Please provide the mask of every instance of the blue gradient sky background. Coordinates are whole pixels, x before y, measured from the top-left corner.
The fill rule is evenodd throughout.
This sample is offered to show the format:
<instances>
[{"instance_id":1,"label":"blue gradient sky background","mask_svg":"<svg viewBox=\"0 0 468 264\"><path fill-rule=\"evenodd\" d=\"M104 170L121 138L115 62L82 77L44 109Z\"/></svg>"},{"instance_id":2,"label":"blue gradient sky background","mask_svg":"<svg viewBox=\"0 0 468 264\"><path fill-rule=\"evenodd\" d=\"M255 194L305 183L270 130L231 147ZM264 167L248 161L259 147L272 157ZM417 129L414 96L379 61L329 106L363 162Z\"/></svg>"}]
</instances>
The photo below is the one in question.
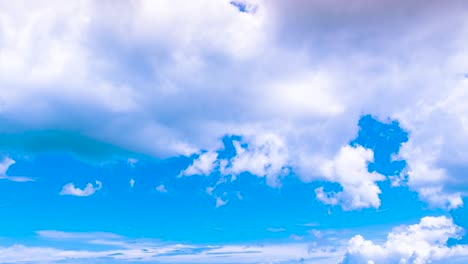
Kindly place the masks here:
<instances>
[{"instance_id":1,"label":"blue gradient sky background","mask_svg":"<svg viewBox=\"0 0 468 264\"><path fill-rule=\"evenodd\" d=\"M0 263L413 263L468 263L467 211L468 127L468 97L467 6L462 0L443 4L435 1L226 1L222 0L82 2L66 3L58 1L0 1L0 259Z\"/></svg>"}]
</instances>

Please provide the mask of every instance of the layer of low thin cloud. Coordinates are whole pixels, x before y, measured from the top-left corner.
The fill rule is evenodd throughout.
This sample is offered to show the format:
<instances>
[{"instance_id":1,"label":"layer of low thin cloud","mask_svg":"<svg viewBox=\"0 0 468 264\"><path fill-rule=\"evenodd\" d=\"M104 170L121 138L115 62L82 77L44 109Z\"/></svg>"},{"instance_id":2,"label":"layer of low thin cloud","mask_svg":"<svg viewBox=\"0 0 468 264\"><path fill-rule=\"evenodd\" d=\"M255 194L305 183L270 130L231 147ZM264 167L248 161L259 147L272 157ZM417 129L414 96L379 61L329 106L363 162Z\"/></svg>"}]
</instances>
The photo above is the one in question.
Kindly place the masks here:
<instances>
[{"instance_id":1,"label":"layer of low thin cloud","mask_svg":"<svg viewBox=\"0 0 468 264\"><path fill-rule=\"evenodd\" d=\"M48 230L37 232L40 239L51 240L58 240L84 243L84 245L88 244L91 248L97 245L112 246L117 249L107 250L97 250L89 251L85 249L79 250L66 250L49 247L30 247L22 245L17 245L9 247L0 247L0 263L22 263L26 262L43 263L74 263L78 262L99 263L106 260L115 263L126 263L136 261L146 263L241 263L251 264L268 262L273 263L319 263L336 263L343 252L329 249L325 247L312 250L307 243L252 245L247 244L231 245L214 245L198 246L187 244L173 244L129 239L115 234L95 232L83 233Z\"/></svg>"},{"instance_id":2,"label":"layer of low thin cloud","mask_svg":"<svg viewBox=\"0 0 468 264\"><path fill-rule=\"evenodd\" d=\"M338 204L342 206L344 210L360 209L370 207L379 208L381 202L379 196L381 191L375 182L385 180L384 176L377 173L368 171L368 163L373 161L373 151L359 146L355 147L345 146L340 151L332 160L321 160L316 163L320 168L326 180L338 183L342 186L343 190L339 192L330 192L326 193L322 187L315 190L318 200L326 204L336 205Z\"/></svg>"},{"instance_id":3,"label":"layer of low thin cloud","mask_svg":"<svg viewBox=\"0 0 468 264\"><path fill-rule=\"evenodd\" d=\"M87 251L84 245L82 250L66 250L49 247L30 247L22 245L17 245L10 247L0 247L0 262L11 263L33 262L66 263L84 262L89 263L99 263L105 259L120 263L132 261L167 263L244 263L248 264L261 263L396 263L443 263L452 260L456 263L465 263L468 258L468 246L455 244L450 247L447 243L449 239L458 239L463 233L463 229L455 225L451 219L444 216L438 217L423 217L418 224L395 227L388 235L386 241L376 242L364 239L362 235L356 235L349 240L348 245L343 244L345 237L340 237L333 245L328 245L321 240L311 243L299 242L305 239L303 236L291 235L292 240L300 241L286 244L272 244L256 245L242 244L197 246L188 244L174 244L128 239L118 234L94 232L66 232L53 230L37 231L40 239L50 240L77 241L91 246L100 245L111 245L116 249Z\"/></svg>"}]
</instances>

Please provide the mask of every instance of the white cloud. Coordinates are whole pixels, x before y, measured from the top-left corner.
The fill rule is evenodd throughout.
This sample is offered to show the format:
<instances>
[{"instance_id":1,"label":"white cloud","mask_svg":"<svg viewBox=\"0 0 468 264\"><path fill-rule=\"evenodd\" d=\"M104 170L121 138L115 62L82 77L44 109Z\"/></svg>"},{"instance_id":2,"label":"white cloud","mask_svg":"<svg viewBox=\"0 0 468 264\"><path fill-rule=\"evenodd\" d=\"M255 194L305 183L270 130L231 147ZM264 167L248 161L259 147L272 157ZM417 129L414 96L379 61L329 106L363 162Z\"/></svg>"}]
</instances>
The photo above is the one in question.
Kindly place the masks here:
<instances>
[{"instance_id":1,"label":"white cloud","mask_svg":"<svg viewBox=\"0 0 468 264\"><path fill-rule=\"evenodd\" d=\"M130 183L130 188L133 188L135 184L135 180L132 178L131 180L130 178L129 185Z\"/></svg>"},{"instance_id":2,"label":"white cloud","mask_svg":"<svg viewBox=\"0 0 468 264\"><path fill-rule=\"evenodd\" d=\"M287 229L281 228L267 228L267 231L272 232L282 232L286 230Z\"/></svg>"},{"instance_id":3,"label":"white cloud","mask_svg":"<svg viewBox=\"0 0 468 264\"><path fill-rule=\"evenodd\" d=\"M23 176L10 176L6 174L8 170L15 162L14 160L8 157L4 157L2 161L0 163L0 180L7 180L17 182L29 182L36 181L36 178Z\"/></svg>"},{"instance_id":4,"label":"white cloud","mask_svg":"<svg viewBox=\"0 0 468 264\"><path fill-rule=\"evenodd\" d=\"M464 245L447 246L447 242L449 238L459 239L462 234L462 228L455 225L451 219L442 216L440 217L425 217L421 219L420 223L414 225L398 227L388 234L387 239L383 244L377 244L358 235L352 238L349 242L349 246L348 251L341 263L412 263L416 264L421 263L434 263L438 261L450 261L452 259L463 257L468 261L468 247Z\"/></svg>"},{"instance_id":5,"label":"white cloud","mask_svg":"<svg viewBox=\"0 0 468 264\"><path fill-rule=\"evenodd\" d=\"M229 200L225 200L219 197L216 197L216 206L214 207L218 208L225 205L229 202Z\"/></svg>"},{"instance_id":6,"label":"white cloud","mask_svg":"<svg viewBox=\"0 0 468 264\"><path fill-rule=\"evenodd\" d=\"M311 227L315 227L320 226L320 224L316 222L308 222L310 223L305 223L297 224L298 226Z\"/></svg>"},{"instance_id":7,"label":"white cloud","mask_svg":"<svg viewBox=\"0 0 468 264\"><path fill-rule=\"evenodd\" d=\"M119 235L113 233L97 232L67 232L55 230L41 230L36 232L36 234L42 238L50 239L65 240L71 240L84 239L82 240L90 239L94 239L98 238L103 239L122 239L123 237Z\"/></svg>"},{"instance_id":8,"label":"white cloud","mask_svg":"<svg viewBox=\"0 0 468 264\"><path fill-rule=\"evenodd\" d=\"M229 160L225 160L221 162L224 166L220 168L221 174L231 174L236 176L241 174L243 172L247 172L260 177L266 177L266 181L269 186L276 187L280 186L282 177L289 173L288 162L288 153L285 145L280 138L272 134L268 134L247 139L241 142L237 141L233 141L236 153L234 157ZM245 148L242 144L246 144Z\"/></svg>"},{"instance_id":9,"label":"white cloud","mask_svg":"<svg viewBox=\"0 0 468 264\"><path fill-rule=\"evenodd\" d=\"M0 247L0 263L22 263L26 262L41 263L99 263L103 261L110 261L114 263L142 262L173 263L244 263L248 264L263 263L336 263L344 252L323 248L311 249L309 245L304 243L251 245L247 244L215 245L203 245L175 244L155 242L147 240L141 241L133 239L128 239L115 234L94 232L88 233L70 233L58 231L39 231L40 237L46 239L57 239L85 243L82 250L67 250L49 247L30 247L22 245L16 245L9 247ZM97 245L113 246L113 250L86 250L88 244L93 248Z\"/></svg>"},{"instance_id":10,"label":"white cloud","mask_svg":"<svg viewBox=\"0 0 468 264\"><path fill-rule=\"evenodd\" d=\"M127 162L131 167L135 167L135 165L138 161L138 159L133 158L129 158L128 157Z\"/></svg>"},{"instance_id":11,"label":"white cloud","mask_svg":"<svg viewBox=\"0 0 468 264\"><path fill-rule=\"evenodd\" d=\"M84 189L77 188L73 183L69 183L64 186L59 194L60 195L67 195L83 197L90 196L94 194L94 193L102 188L102 184L100 181L96 181L96 186L92 186L94 185L90 183L88 183Z\"/></svg>"},{"instance_id":12,"label":"white cloud","mask_svg":"<svg viewBox=\"0 0 468 264\"><path fill-rule=\"evenodd\" d=\"M401 155L409 163L408 186L420 194L420 198L437 207L454 208L461 205L460 198L465 197L468 184L461 169L468 161L466 89L468 5L458 0L448 3L420 1L364 1L351 5L346 1L253 1L255 12L241 13L226 0L168 1L122 1L117 4L84 0L66 4L62 1L50 0L26 5L20 1L0 3L0 118L9 122L0 124L0 132L20 135L28 131L62 130L72 132L128 150L161 158L219 149L219 139L225 135L240 135L251 143L245 150L241 145L231 173L250 172L266 178L269 185L280 186L284 166L290 166L303 181L313 180L320 176L311 157L330 161L356 134L356 123L362 113L371 113L383 120L388 117L397 118L410 132L410 138ZM194 166L187 174L210 174L213 163L200 167ZM377 206L374 185L369 181L372 197L367 197L361 206ZM435 155L429 162L413 155L416 149ZM421 181L427 173L432 181ZM259 163L245 162L249 157ZM265 142L264 135L272 135Z\"/></svg>"},{"instance_id":13,"label":"white cloud","mask_svg":"<svg viewBox=\"0 0 468 264\"><path fill-rule=\"evenodd\" d=\"M206 193L211 196L212 194L213 196L213 192L215 188L213 187L207 187L206 189Z\"/></svg>"},{"instance_id":14,"label":"white cloud","mask_svg":"<svg viewBox=\"0 0 468 264\"><path fill-rule=\"evenodd\" d=\"M162 184L158 186L157 185L156 190L161 193L166 193L168 192L164 184Z\"/></svg>"},{"instance_id":15,"label":"white cloud","mask_svg":"<svg viewBox=\"0 0 468 264\"><path fill-rule=\"evenodd\" d=\"M218 155L215 151L205 152L195 159L191 165L181 172L179 176L202 175L208 175L218 168L223 176L227 176L231 176L231 181L235 180L237 176L244 172L250 173L259 177L265 177L268 185L273 187L277 187L281 186L281 179L289 173L288 155L286 146L282 140L273 134L265 134L244 138L240 141L236 140L232 142L235 148L235 156L228 159L218 159ZM223 177L216 183L218 185L227 181L227 179Z\"/></svg>"},{"instance_id":16,"label":"white cloud","mask_svg":"<svg viewBox=\"0 0 468 264\"><path fill-rule=\"evenodd\" d=\"M208 175L213 171L216 166L217 156L218 158L218 153L214 152L206 152L201 154L200 154L198 158L193 161L191 165L184 170L179 174L179 178L181 176L204 175Z\"/></svg>"},{"instance_id":17,"label":"white cloud","mask_svg":"<svg viewBox=\"0 0 468 264\"><path fill-rule=\"evenodd\" d=\"M377 173L368 171L368 163L374 161L373 151L359 146L354 147L348 146L344 146L332 160L324 160L320 161L320 171L327 181L339 183L343 189L341 192L324 192L323 186L315 190L317 199L326 204L335 205L341 205L344 210L358 209L372 207L379 208L380 204L380 200L379 195L381 192L380 188L375 184L378 181L386 180L384 176Z\"/></svg>"}]
</instances>

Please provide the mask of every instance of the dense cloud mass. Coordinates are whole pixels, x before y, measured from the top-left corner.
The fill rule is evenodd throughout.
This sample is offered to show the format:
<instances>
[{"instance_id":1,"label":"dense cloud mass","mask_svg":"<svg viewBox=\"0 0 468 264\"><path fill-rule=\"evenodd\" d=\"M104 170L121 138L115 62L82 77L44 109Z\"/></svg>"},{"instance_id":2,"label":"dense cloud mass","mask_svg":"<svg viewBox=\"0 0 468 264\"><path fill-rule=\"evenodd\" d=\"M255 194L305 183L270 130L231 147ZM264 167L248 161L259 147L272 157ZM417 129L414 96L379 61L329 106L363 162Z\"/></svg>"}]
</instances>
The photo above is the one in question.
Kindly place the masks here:
<instances>
[{"instance_id":1,"label":"dense cloud mass","mask_svg":"<svg viewBox=\"0 0 468 264\"><path fill-rule=\"evenodd\" d=\"M376 244L371 241L365 240L362 236L358 235L352 238L349 242L348 252L345 256L341 263L406 263L410 264L431 263L441 263L449 259L454 263L458 257L468 257L468 247L465 245L447 246L447 242L449 238L459 239L462 234L462 229L454 224L452 220L443 216L441 217L428 217L422 218L419 224L396 228L388 234L387 240L382 244Z\"/></svg>"},{"instance_id":2,"label":"dense cloud mass","mask_svg":"<svg viewBox=\"0 0 468 264\"><path fill-rule=\"evenodd\" d=\"M370 150L346 147L356 135L358 119L364 114L371 114L383 121L395 118L410 133L409 140L395 158L407 160L407 167L399 182L419 194L420 198L435 207L454 208L461 206L468 182L462 173L468 161L468 111L466 100L468 95L467 4L462 1L378 1L238 1L236 6L227 0L167 1L64 1L45 0L26 3L22 1L1 1L0 7L0 131L2 135L21 138L22 146L8 145L14 151L29 150L26 139L38 131L62 131L74 133L129 151L161 158L182 155L213 153L222 148L220 139L226 135L239 135L244 139L226 168L214 155L192 165L184 174L204 174L212 171L205 161L212 161L211 165L235 176L245 171L267 178L268 185L280 187L283 174L290 169L303 181L324 180L339 183L344 191L333 198L318 190L319 199L328 204L339 204L348 209L380 206L379 189L374 182L385 180L385 176L364 173L364 186L358 185L340 169L340 159L344 151L356 152L358 164L353 167L359 169L372 158ZM322 169L321 161L336 163L334 172ZM45 136L44 149L57 138ZM355 198L366 188L371 189L367 197ZM257 159L256 163L245 164L245 159ZM73 144L68 150L79 152Z\"/></svg>"}]
</instances>

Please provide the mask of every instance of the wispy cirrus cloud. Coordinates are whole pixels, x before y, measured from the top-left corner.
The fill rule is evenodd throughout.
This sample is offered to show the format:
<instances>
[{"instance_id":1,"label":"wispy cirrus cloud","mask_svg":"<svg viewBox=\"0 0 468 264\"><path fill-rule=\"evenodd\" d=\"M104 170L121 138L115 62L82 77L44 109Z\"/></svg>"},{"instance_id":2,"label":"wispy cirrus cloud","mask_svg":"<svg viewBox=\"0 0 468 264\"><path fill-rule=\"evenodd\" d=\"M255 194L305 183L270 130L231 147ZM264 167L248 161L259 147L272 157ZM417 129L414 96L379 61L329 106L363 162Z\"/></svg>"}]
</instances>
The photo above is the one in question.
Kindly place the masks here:
<instances>
[{"instance_id":1,"label":"wispy cirrus cloud","mask_svg":"<svg viewBox=\"0 0 468 264\"><path fill-rule=\"evenodd\" d=\"M9 247L0 247L0 262L7 263L37 262L58 263L73 263L83 261L87 263L100 263L105 260L117 263L133 262L182 263L243 263L247 264L268 263L334 263L366 263L370 261L388 263L405 261L409 263L437 263L450 259L457 263L464 263L468 258L468 247L464 245L447 245L448 239L458 239L463 232L462 228L456 226L450 218L442 217L423 217L419 223L413 225L396 227L389 233L386 241L379 243L364 239L361 235L354 235L346 245L346 237L326 242L318 240L307 243L307 237L295 235L290 237L297 242L273 244L265 244L195 245L136 239L127 238L113 233L91 232L66 232L54 230L36 231L40 239L79 241L91 245L102 245L113 246L112 250L88 250L84 245L80 251L48 247L31 247L23 245L17 245ZM315 234L317 238L323 237Z\"/></svg>"},{"instance_id":2,"label":"wispy cirrus cloud","mask_svg":"<svg viewBox=\"0 0 468 264\"><path fill-rule=\"evenodd\" d=\"M423 217L418 224L397 227L388 234L387 240L382 243L378 243L365 239L360 235L355 236L349 241L348 252L340 263L344 264L363 263L446 263L447 261L451 263L466 263L468 260L468 246L464 244L448 246L448 239L460 239L463 233L463 229L453 223L453 220L444 216L439 217Z\"/></svg>"},{"instance_id":3,"label":"wispy cirrus cloud","mask_svg":"<svg viewBox=\"0 0 468 264\"><path fill-rule=\"evenodd\" d=\"M77 262L100 263L106 260L115 263L136 262L145 263L233 263L244 263L249 264L269 262L274 263L314 263L318 261L322 263L335 263L343 252L325 249L313 249L305 243L252 245L248 244L230 245L199 245L162 243L157 241L133 239L129 239L112 233L92 232L67 232L52 230L45 230L36 232L40 239L76 241L91 245L99 245L114 246L113 250L87 250L85 245L81 250L67 250L49 247L30 247L22 245L17 245L9 247L0 247L0 262L7 263L39 262L56 263L73 263Z\"/></svg>"},{"instance_id":4,"label":"wispy cirrus cloud","mask_svg":"<svg viewBox=\"0 0 468 264\"><path fill-rule=\"evenodd\" d=\"M36 233L39 237L48 239L67 240L84 240L100 238L103 239L121 239L124 237L113 233L99 232L67 232L55 230L39 230L41 231L36 231Z\"/></svg>"}]
</instances>

